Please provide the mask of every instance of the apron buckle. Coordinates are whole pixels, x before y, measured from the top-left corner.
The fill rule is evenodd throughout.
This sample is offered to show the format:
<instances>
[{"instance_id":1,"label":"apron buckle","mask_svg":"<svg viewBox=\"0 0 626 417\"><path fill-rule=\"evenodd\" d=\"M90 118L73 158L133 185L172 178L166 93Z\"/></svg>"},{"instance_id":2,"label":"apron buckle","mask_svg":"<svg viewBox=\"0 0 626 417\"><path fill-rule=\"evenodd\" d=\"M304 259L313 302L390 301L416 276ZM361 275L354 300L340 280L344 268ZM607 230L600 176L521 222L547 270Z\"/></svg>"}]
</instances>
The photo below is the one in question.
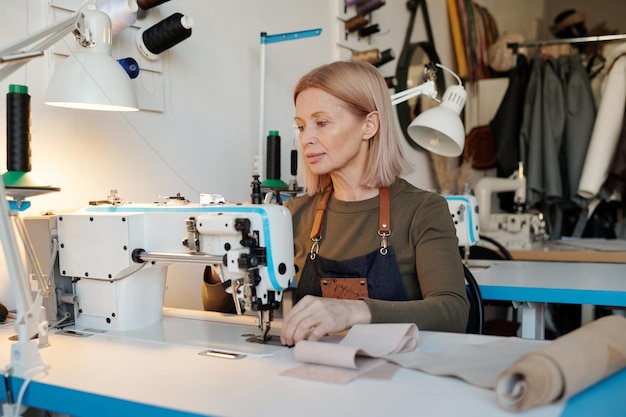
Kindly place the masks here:
<instances>
[{"instance_id":1,"label":"apron buckle","mask_svg":"<svg viewBox=\"0 0 626 417\"><path fill-rule=\"evenodd\" d=\"M313 242L312 247L311 245L310 255L309 255L311 260L314 260L316 257L318 253L319 249L319 242L321 238L317 237L316 238L312 238Z\"/></svg>"},{"instance_id":2,"label":"apron buckle","mask_svg":"<svg viewBox=\"0 0 626 417\"><path fill-rule=\"evenodd\" d=\"M381 255L386 255L388 251L388 236L389 238L391 232L388 232L378 231L378 234L381 238L381 246L379 251Z\"/></svg>"}]
</instances>

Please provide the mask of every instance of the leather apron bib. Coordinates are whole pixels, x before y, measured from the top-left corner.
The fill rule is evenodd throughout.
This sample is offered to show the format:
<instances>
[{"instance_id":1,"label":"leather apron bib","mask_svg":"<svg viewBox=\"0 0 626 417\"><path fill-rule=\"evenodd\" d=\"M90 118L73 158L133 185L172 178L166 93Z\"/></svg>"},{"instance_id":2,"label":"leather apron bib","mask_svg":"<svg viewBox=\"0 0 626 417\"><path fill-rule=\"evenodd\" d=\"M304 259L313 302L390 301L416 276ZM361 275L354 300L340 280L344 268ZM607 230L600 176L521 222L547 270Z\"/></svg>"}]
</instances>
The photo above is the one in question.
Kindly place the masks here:
<instances>
[{"instance_id":1,"label":"leather apron bib","mask_svg":"<svg viewBox=\"0 0 626 417\"><path fill-rule=\"evenodd\" d=\"M407 297L397 260L393 248L387 246L387 240L390 233L390 201L388 188L380 188L379 193L380 204L379 215L379 228L378 233L381 238L381 248L365 255L345 260L331 260L318 255L325 210L333 188L329 186L325 191L324 195L317 208L311 232L311 238L313 242L309 256L305 262L296 290L296 302L305 295L324 296L336 298L355 299L367 297L375 299L394 301L407 301Z\"/></svg>"}]
</instances>

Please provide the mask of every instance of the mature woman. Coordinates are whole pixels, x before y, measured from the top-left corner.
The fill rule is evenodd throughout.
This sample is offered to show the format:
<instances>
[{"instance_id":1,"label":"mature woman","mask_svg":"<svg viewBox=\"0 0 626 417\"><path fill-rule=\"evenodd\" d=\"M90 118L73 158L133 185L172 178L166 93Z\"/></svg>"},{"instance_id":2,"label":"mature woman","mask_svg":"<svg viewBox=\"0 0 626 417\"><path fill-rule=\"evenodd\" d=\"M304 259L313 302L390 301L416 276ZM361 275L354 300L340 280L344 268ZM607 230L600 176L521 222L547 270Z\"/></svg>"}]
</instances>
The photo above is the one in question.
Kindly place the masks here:
<instances>
[{"instance_id":1,"label":"mature woman","mask_svg":"<svg viewBox=\"0 0 626 417\"><path fill-rule=\"evenodd\" d=\"M296 303L283 319L281 338L282 344L291 345L302 339L317 340L331 332L343 331L358 323L414 322L420 329L459 332L466 330L469 307L455 229L445 199L437 194L419 189L399 177L409 169L401 148L387 85L375 66L362 62L339 61L318 67L302 77L295 87L294 96L296 115L306 194L285 202L293 217L295 258L297 273ZM207 274L203 297L206 309L214 309L220 298L215 274Z\"/></svg>"}]
</instances>

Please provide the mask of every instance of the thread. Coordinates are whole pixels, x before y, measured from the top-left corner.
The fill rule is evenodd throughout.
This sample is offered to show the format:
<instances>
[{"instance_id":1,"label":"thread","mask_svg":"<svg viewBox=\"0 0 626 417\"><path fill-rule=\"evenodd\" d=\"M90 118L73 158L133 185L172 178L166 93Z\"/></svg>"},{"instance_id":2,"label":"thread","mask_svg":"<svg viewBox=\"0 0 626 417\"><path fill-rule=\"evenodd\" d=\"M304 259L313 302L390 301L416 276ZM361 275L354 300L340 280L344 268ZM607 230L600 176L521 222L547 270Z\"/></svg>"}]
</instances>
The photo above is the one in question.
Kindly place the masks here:
<instances>
[{"instance_id":1,"label":"thread","mask_svg":"<svg viewBox=\"0 0 626 417\"><path fill-rule=\"evenodd\" d=\"M147 29L140 34L139 43L139 48L145 56L151 59L156 59L157 55L183 41L191 36L192 30L193 20L179 13L175 13L167 18Z\"/></svg>"},{"instance_id":2,"label":"thread","mask_svg":"<svg viewBox=\"0 0 626 417\"><path fill-rule=\"evenodd\" d=\"M380 50L375 48L376 49L372 49L364 51L357 51L353 52L351 59L355 61L364 61L373 64L378 63L381 59L381 55Z\"/></svg>"},{"instance_id":3,"label":"thread","mask_svg":"<svg viewBox=\"0 0 626 417\"><path fill-rule=\"evenodd\" d=\"M351 33L360 29L368 25L369 21L365 16L361 15L357 15L352 18L346 21L345 24L346 31L350 32Z\"/></svg>"},{"instance_id":4,"label":"thread","mask_svg":"<svg viewBox=\"0 0 626 417\"><path fill-rule=\"evenodd\" d=\"M281 139L278 131L272 130L274 131L269 131L269 135L267 136L266 167L266 171L267 179L281 179Z\"/></svg>"},{"instance_id":5,"label":"thread","mask_svg":"<svg viewBox=\"0 0 626 417\"><path fill-rule=\"evenodd\" d=\"M385 5L385 1L383 0L371 0L357 5L356 8L358 14L361 15L365 15Z\"/></svg>"},{"instance_id":6,"label":"thread","mask_svg":"<svg viewBox=\"0 0 626 417\"><path fill-rule=\"evenodd\" d=\"M360 37L365 37L380 32L380 29L378 24L374 24L369 26L359 29L359 33L358 31Z\"/></svg>"},{"instance_id":7,"label":"thread","mask_svg":"<svg viewBox=\"0 0 626 417\"><path fill-rule=\"evenodd\" d=\"M137 18L138 4L133 0L108 0L97 8L105 13L111 18L111 30L113 34L119 33L136 22Z\"/></svg>"},{"instance_id":8,"label":"thread","mask_svg":"<svg viewBox=\"0 0 626 417\"><path fill-rule=\"evenodd\" d=\"M27 86L11 84L6 98L7 108L7 170L18 172L31 172L31 154L30 150L31 136L31 121L30 114L31 104Z\"/></svg>"},{"instance_id":9,"label":"thread","mask_svg":"<svg viewBox=\"0 0 626 417\"><path fill-rule=\"evenodd\" d=\"M389 76L384 78L388 88L397 88L398 83L397 78L398 77L393 76Z\"/></svg>"},{"instance_id":10,"label":"thread","mask_svg":"<svg viewBox=\"0 0 626 417\"><path fill-rule=\"evenodd\" d=\"M261 182L259 180L259 175L253 175L253 179L251 183L251 203L254 204L261 204L262 202Z\"/></svg>"},{"instance_id":11,"label":"thread","mask_svg":"<svg viewBox=\"0 0 626 417\"><path fill-rule=\"evenodd\" d=\"M122 58L117 60L132 80L138 77L140 70L139 65L135 59L131 57Z\"/></svg>"},{"instance_id":12,"label":"thread","mask_svg":"<svg viewBox=\"0 0 626 417\"><path fill-rule=\"evenodd\" d=\"M294 150L291 151L290 156L290 172L292 176L296 176L297 175L298 163L298 151L294 149Z\"/></svg>"},{"instance_id":13,"label":"thread","mask_svg":"<svg viewBox=\"0 0 626 417\"><path fill-rule=\"evenodd\" d=\"M137 0L137 6L143 10L147 10L153 8L162 4L170 0Z\"/></svg>"},{"instance_id":14,"label":"thread","mask_svg":"<svg viewBox=\"0 0 626 417\"><path fill-rule=\"evenodd\" d=\"M379 67L388 62L389 62L395 58L395 54L391 48L388 49L380 53L380 59L375 64L374 62L374 66Z\"/></svg>"}]
</instances>

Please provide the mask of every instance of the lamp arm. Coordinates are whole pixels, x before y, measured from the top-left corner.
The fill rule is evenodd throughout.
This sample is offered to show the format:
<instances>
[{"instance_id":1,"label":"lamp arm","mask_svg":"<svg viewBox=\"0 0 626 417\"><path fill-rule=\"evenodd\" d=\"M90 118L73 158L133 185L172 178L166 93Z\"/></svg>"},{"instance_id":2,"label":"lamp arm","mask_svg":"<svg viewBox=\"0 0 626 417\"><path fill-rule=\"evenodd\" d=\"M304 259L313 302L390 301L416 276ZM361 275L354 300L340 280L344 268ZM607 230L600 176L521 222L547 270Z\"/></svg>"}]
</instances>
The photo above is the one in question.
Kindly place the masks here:
<instances>
[{"instance_id":1,"label":"lamp arm","mask_svg":"<svg viewBox=\"0 0 626 417\"><path fill-rule=\"evenodd\" d=\"M416 96L421 95L426 95L433 99L438 101L437 96L437 91L435 83L433 79L428 79L427 81L419 85L392 95L391 97L392 105L396 105L408 100Z\"/></svg>"},{"instance_id":2,"label":"lamp arm","mask_svg":"<svg viewBox=\"0 0 626 417\"><path fill-rule=\"evenodd\" d=\"M16 309L17 315L15 327L18 334L18 343L28 343L29 339L39 332L40 316L40 311L35 311L40 309L42 300L38 296L37 300L38 304L33 300L27 274L22 261L12 222L10 220L9 206L6 197L4 182L0 180L0 223L2 227L2 231L0 234L0 239L4 250L10 283L15 297Z\"/></svg>"},{"instance_id":3,"label":"lamp arm","mask_svg":"<svg viewBox=\"0 0 626 417\"><path fill-rule=\"evenodd\" d=\"M71 32L80 30L78 28L84 26L78 23L83 19L83 14L81 10L73 13L68 17L58 22L27 36L0 50L0 63L7 63L4 67L0 69L0 80L4 79L25 64L31 59L42 56L44 51L56 43Z\"/></svg>"},{"instance_id":4,"label":"lamp arm","mask_svg":"<svg viewBox=\"0 0 626 417\"><path fill-rule=\"evenodd\" d=\"M11 346L11 363L17 376L23 376L26 371L35 367L45 365L37 350L37 345L30 339L39 335L39 345L43 347L47 342L48 324L46 320L41 291L33 298L27 273L21 257L19 246L11 219L11 215L4 185L4 181L0 181L0 241L2 245L7 266L10 283L15 298L16 308L16 315L15 328L19 339ZM44 51L56 43L72 31L80 35L80 28L84 26L80 23L83 19L83 5L68 17L58 22L48 26L9 45L0 49L0 64L5 64L0 70L0 81L2 81L31 59L42 56Z\"/></svg>"},{"instance_id":5,"label":"lamp arm","mask_svg":"<svg viewBox=\"0 0 626 417\"><path fill-rule=\"evenodd\" d=\"M430 64L424 69L426 81L418 86L399 92L391 96L392 104L394 106L419 95L427 95L437 102L441 102L437 97L437 91L435 81L436 77L434 69L434 66L441 68L451 74L457 80L458 84L462 86L462 82L459 76L453 71L439 63Z\"/></svg>"}]
</instances>

